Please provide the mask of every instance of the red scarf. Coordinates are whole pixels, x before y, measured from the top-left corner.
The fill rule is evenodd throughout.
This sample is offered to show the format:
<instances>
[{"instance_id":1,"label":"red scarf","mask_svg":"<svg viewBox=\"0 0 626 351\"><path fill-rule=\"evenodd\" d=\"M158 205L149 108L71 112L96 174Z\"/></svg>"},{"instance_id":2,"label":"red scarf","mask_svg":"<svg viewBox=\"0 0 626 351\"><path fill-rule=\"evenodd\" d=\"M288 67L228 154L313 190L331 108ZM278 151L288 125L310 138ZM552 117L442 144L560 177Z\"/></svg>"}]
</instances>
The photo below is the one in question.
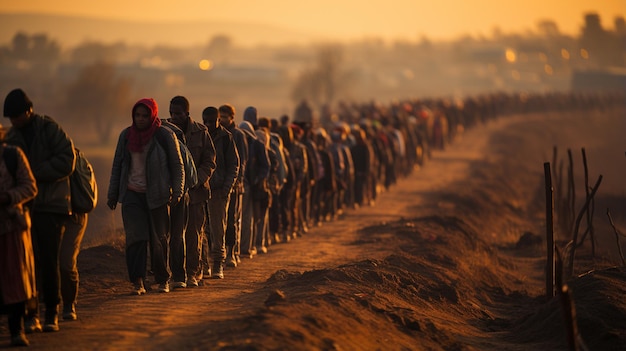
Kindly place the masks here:
<instances>
[{"instance_id":1,"label":"red scarf","mask_svg":"<svg viewBox=\"0 0 626 351\"><path fill-rule=\"evenodd\" d=\"M135 110L138 105L145 105L151 112L151 126L145 130L139 130L135 124L134 119L127 136L128 142L128 149L132 152L142 152L145 145L149 142L156 131L161 125L161 120L158 116L158 107L156 101L151 98L145 98L138 101L134 106L132 110L133 116Z\"/></svg>"}]
</instances>

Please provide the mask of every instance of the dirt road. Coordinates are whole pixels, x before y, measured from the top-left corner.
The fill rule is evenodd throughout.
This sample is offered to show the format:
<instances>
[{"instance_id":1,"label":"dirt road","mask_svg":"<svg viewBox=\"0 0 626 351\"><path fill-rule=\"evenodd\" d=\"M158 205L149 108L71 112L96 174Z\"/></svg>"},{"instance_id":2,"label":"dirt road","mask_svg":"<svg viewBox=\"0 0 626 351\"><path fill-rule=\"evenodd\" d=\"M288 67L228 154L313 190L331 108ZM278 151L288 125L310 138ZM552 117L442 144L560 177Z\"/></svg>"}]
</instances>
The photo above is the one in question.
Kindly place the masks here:
<instances>
[{"instance_id":1,"label":"dirt road","mask_svg":"<svg viewBox=\"0 0 626 351\"><path fill-rule=\"evenodd\" d=\"M374 206L347 211L339 220L311 229L309 233L288 243L271 245L268 253L244 260L238 268L225 270L225 280L205 280L205 286L178 290L163 295L153 291L144 296L129 296L131 285L127 282L123 252L117 247L106 245L85 249L78 258L81 277L77 321L60 323L60 332L28 335L33 350L210 350L321 349L325 350L376 349L496 349L502 335L486 335L480 324L471 320L496 320L498 313L487 307L471 307L475 316L462 318L451 309L449 316L432 314L418 317L420 306L409 306L397 299L410 284L402 281L399 274L367 277L352 281L351 267L389 263L390 259L403 260L408 246L415 245L408 236L396 235L397 231L408 230L422 238L418 245L425 251L429 242L438 243L440 228L429 231L433 222L418 222L416 217L456 215L458 219L464 211L468 224L459 223L458 228L487 228L480 232L480 241L492 242L494 248L507 248L514 244L524 231L538 231L542 223L529 223L513 218L504 223L493 216L494 222L483 223L459 203L459 198L450 197L450 190L456 189L485 165L492 167L498 155L493 145L507 145L526 148L524 155L538 151L550 155L552 143L559 139L540 127L535 128L548 134L536 136L538 143L529 147L524 140L499 140L492 138L528 119L528 115L498 119L466 132L444 151L435 152L427 164L380 196ZM532 299L542 292L541 272L527 273L539 263L536 256L523 258L529 267L510 267L518 276L503 286L515 287ZM426 284L411 289L424 301L423 311L439 300L459 299L462 289L452 291L452 298L443 290L426 290ZM476 255L461 250L454 254L438 255L436 260L456 271L463 271L455 260ZM509 194L500 194L512 211L524 212L528 204L522 199L510 199ZM381 289L367 289L377 283L395 281L396 296L383 294ZM338 266L344 277L336 278L346 286L322 288L332 280L323 272L334 272ZM541 180L531 177L512 184L536 189ZM521 175L542 173L542 155L535 155L538 159L536 172L525 165ZM479 258L486 267L493 258L486 247ZM8 344L7 331L3 329L0 335L0 348ZM367 314L351 307L352 303L367 307ZM386 310L383 320L368 314ZM326 297L322 302L310 302L322 292ZM448 219L441 228L448 229L455 219ZM419 344L415 333L427 334ZM349 303L339 299L347 294L351 295ZM488 280L491 273L484 271L481 276ZM428 262L436 261L434 251ZM479 305L481 298L469 302ZM416 261L406 267L417 267Z\"/></svg>"}]
</instances>

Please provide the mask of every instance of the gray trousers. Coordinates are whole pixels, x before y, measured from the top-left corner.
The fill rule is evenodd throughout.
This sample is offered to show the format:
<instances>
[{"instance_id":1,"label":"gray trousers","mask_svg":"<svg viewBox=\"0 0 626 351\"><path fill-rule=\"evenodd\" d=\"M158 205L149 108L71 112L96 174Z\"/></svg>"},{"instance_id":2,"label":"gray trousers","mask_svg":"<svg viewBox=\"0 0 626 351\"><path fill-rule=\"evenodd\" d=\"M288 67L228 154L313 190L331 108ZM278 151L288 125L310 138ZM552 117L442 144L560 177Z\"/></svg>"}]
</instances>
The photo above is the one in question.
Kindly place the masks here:
<instances>
[{"instance_id":1,"label":"gray trousers","mask_svg":"<svg viewBox=\"0 0 626 351\"><path fill-rule=\"evenodd\" d=\"M246 188L242 198L242 207L241 230L240 250L240 254L245 257L249 257L253 253L252 249L257 244L253 241L254 239L254 231L256 230L254 220L254 215L253 202L250 189Z\"/></svg>"},{"instance_id":2,"label":"gray trousers","mask_svg":"<svg viewBox=\"0 0 626 351\"><path fill-rule=\"evenodd\" d=\"M126 261L130 282L136 282L138 278L145 279L147 274L147 250L150 249L151 267L156 283L160 284L168 281L171 275L169 267L169 238L170 224L169 205L164 205L154 209L149 209L145 193L139 193L128 190L122 203L122 216L126 237Z\"/></svg>"},{"instance_id":3,"label":"gray trousers","mask_svg":"<svg viewBox=\"0 0 626 351\"><path fill-rule=\"evenodd\" d=\"M198 279L202 278L201 254L202 246L202 239L204 235L204 227L207 219L206 216L206 203L203 201L196 203L189 204L189 219L187 229L185 233L186 257L186 272L188 277L194 277Z\"/></svg>"},{"instance_id":4,"label":"gray trousers","mask_svg":"<svg viewBox=\"0 0 626 351\"><path fill-rule=\"evenodd\" d=\"M227 257L230 259L236 260L240 253L241 227L242 207L241 209L243 195L241 192L235 189L231 194L228 209L228 215L226 229L226 238L225 242L227 249Z\"/></svg>"},{"instance_id":5,"label":"gray trousers","mask_svg":"<svg viewBox=\"0 0 626 351\"><path fill-rule=\"evenodd\" d=\"M186 257L185 234L188 226L189 216L189 196L187 192L185 194L179 203L172 207L170 212L171 220L171 229L169 245L170 255L170 269L172 273L172 280L176 282L185 282L187 277L186 270Z\"/></svg>"},{"instance_id":6,"label":"gray trousers","mask_svg":"<svg viewBox=\"0 0 626 351\"><path fill-rule=\"evenodd\" d=\"M66 229L62 238L60 246L59 260L61 293L64 309L76 303L78 294L79 280L79 273L77 265L77 259L88 222L88 214L82 213L74 213L66 223Z\"/></svg>"},{"instance_id":7,"label":"gray trousers","mask_svg":"<svg viewBox=\"0 0 626 351\"><path fill-rule=\"evenodd\" d=\"M209 214L208 229L209 257L214 263L223 263L226 257L225 239L227 216L230 196L223 197L221 196L215 196L208 200L208 210Z\"/></svg>"}]
</instances>

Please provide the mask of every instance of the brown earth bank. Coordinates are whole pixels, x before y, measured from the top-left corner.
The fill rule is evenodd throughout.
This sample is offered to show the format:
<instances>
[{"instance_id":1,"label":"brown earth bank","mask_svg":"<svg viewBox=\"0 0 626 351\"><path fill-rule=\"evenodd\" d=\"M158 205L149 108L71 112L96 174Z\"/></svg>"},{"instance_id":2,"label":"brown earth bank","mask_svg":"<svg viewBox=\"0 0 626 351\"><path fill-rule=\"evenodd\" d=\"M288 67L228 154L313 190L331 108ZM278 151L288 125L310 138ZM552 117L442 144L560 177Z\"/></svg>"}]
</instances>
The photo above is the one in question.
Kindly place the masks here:
<instances>
[{"instance_id":1,"label":"brown earth bank","mask_svg":"<svg viewBox=\"0 0 626 351\"><path fill-rule=\"evenodd\" d=\"M375 205L348 211L336 221L328 222L291 242L271 245L269 253L244 260L238 268L226 270L224 280L205 280L205 286L162 294L151 292L144 296L128 296L131 286L126 279L122 237L108 234L104 244L83 249L79 257L81 280L77 322L60 322L60 333L30 334L31 349L94 350L140 349L165 350L569 350L560 299L545 297L545 207L543 162L551 162L555 145L561 153L570 148L576 156L582 147L586 148L591 184L600 173L604 178L596 197L594 218L596 255L592 257L588 242L577 252L574 277L566 280L574 300L581 341L591 350L626 350L626 269L621 266L616 237L605 216L608 208L619 230L626 233L625 137L624 109L589 113L558 113L502 117L466 131L443 151L435 151L426 165L381 194ZM0 347L8 347L8 333L4 325L0 332ZM99 225L97 216L113 216L95 211L90 225ZM567 237L557 235L558 247L564 248ZM578 182L578 194L584 194L584 183ZM581 178L582 168L577 160L577 178Z\"/></svg>"}]
</instances>

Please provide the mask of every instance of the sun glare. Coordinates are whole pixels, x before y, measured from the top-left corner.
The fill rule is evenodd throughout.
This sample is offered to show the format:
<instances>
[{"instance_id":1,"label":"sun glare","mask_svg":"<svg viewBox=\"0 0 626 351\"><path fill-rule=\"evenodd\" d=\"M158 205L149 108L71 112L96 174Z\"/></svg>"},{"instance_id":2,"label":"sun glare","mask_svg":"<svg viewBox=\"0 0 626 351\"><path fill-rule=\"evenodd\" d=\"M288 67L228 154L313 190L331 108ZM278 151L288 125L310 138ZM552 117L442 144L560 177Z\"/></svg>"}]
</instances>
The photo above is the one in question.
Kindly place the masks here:
<instances>
[{"instance_id":1,"label":"sun glare","mask_svg":"<svg viewBox=\"0 0 626 351\"><path fill-rule=\"evenodd\" d=\"M581 49L580 51L580 55L583 59L587 59L589 58L589 54L587 50L585 49Z\"/></svg>"},{"instance_id":2,"label":"sun glare","mask_svg":"<svg viewBox=\"0 0 626 351\"><path fill-rule=\"evenodd\" d=\"M199 62L199 68L204 71L207 71L212 69L213 67L213 63L212 61L207 59L204 59Z\"/></svg>"},{"instance_id":3,"label":"sun glare","mask_svg":"<svg viewBox=\"0 0 626 351\"><path fill-rule=\"evenodd\" d=\"M552 66L548 64L545 64L544 69L545 73L548 75L553 75L554 72Z\"/></svg>"},{"instance_id":4,"label":"sun glare","mask_svg":"<svg viewBox=\"0 0 626 351\"><path fill-rule=\"evenodd\" d=\"M517 58L516 52L512 49L506 49L505 55L506 59L508 62L512 63L516 62Z\"/></svg>"}]
</instances>

